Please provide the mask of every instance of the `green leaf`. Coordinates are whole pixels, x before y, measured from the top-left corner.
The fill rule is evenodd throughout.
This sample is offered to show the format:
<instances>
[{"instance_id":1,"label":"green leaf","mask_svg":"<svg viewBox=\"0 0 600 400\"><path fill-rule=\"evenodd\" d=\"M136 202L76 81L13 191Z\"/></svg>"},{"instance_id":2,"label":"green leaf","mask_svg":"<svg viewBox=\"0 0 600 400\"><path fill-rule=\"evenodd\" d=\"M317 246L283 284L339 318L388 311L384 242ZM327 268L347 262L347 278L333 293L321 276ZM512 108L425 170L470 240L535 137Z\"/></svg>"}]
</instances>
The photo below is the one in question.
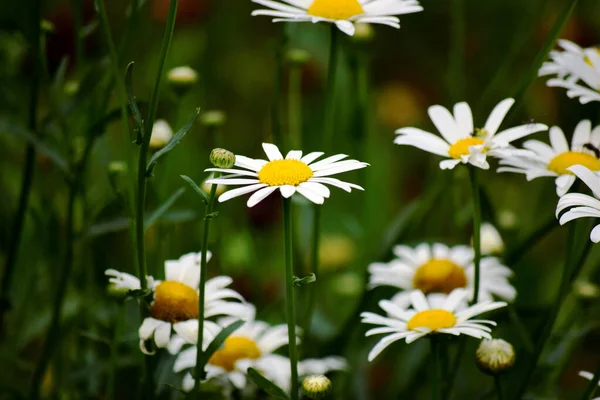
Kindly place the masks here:
<instances>
[{"instance_id":1,"label":"green leaf","mask_svg":"<svg viewBox=\"0 0 600 400\"><path fill-rule=\"evenodd\" d=\"M69 167L67 162L59 152L49 146L38 136L28 130L17 125L15 125L5 120L0 120L0 132L4 132L23 139L35 147L37 151L50 159L54 164L57 167L63 172L68 175L69 173Z\"/></svg>"},{"instance_id":2,"label":"green leaf","mask_svg":"<svg viewBox=\"0 0 600 400\"><path fill-rule=\"evenodd\" d=\"M244 324L244 321L238 320L229 325L222 330L213 340L209 345L205 351L200 355L199 366L200 364L200 370L203 371L205 366L210 358L222 345L227 338L237 329Z\"/></svg>"},{"instance_id":3,"label":"green leaf","mask_svg":"<svg viewBox=\"0 0 600 400\"><path fill-rule=\"evenodd\" d=\"M147 229L155 223L160 217L164 215L175 202L180 197L185 193L186 188L180 188L159 207L148 216L145 220L144 228Z\"/></svg>"},{"instance_id":4,"label":"green leaf","mask_svg":"<svg viewBox=\"0 0 600 400\"><path fill-rule=\"evenodd\" d=\"M189 177L185 175L180 175L182 179L184 179L194 190L194 191L200 195L204 204L208 204L209 200L209 196L198 185Z\"/></svg>"},{"instance_id":5,"label":"green leaf","mask_svg":"<svg viewBox=\"0 0 600 400\"><path fill-rule=\"evenodd\" d=\"M133 79L132 75L134 62L130 62L127 67L126 72L125 82L127 95L129 101L129 105L136 125L136 129L137 135L136 144L141 144L142 136L143 131L144 133L144 122L136 102L135 96L133 92Z\"/></svg>"},{"instance_id":6,"label":"green leaf","mask_svg":"<svg viewBox=\"0 0 600 400\"><path fill-rule=\"evenodd\" d=\"M148 164L146 172L146 176L150 176L154 167L156 164L158 159L173 149L183 138L191 128L193 124L197 118L200 112L200 108L196 108L192 115L188 121L169 141L165 146L154 154L151 158Z\"/></svg>"},{"instance_id":7,"label":"green leaf","mask_svg":"<svg viewBox=\"0 0 600 400\"><path fill-rule=\"evenodd\" d=\"M270 396L277 399L284 399L289 400L290 396L281 388L258 372L255 368L248 368L247 373L249 377L257 386L263 390Z\"/></svg>"},{"instance_id":8,"label":"green leaf","mask_svg":"<svg viewBox=\"0 0 600 400\"><path fill-rule=\"evenodd\" d=\"M309 274L311 275L301 278L294 276L293 281L293 286L296 287L300 287L304 285L316 282L316 275L313 273Z\"/></svg>"}]
</instances>

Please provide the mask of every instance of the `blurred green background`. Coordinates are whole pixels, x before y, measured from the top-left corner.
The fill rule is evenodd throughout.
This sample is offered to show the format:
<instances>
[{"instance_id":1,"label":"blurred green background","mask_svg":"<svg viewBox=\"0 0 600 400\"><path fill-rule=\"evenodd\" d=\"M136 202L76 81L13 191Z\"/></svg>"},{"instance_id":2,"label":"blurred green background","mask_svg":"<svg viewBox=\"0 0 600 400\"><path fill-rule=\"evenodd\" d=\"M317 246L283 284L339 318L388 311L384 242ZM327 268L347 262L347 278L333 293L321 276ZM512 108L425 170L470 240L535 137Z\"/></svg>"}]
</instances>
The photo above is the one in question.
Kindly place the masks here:
<instances>
[{"instance_id":1,"label":"blurred green background","mask_svg":"<svg viewBox=\"0 0 600 400\"><path fill-rule=\"evenodd\" d=\"M372 364L365 357L376 338L366 338L356 316L362 310L378 311L377 301L395 292L380 288L365 294L366 267L370 262L389 259L391 245L438 241L450 244L469 243L472 229L469 180L465 168L440 172L437 156L392 144L395 129L406 126L434 129L425 112L429 105L468 101L480 126L498 101L515 95L527 77L537 55L565 5L565 0L465 1L466 29L463 57L451 57L457 50L451 39L453 0L423 0L424 12L401 17L401 31L377 26L370 42L342 37L334 151L371 163L371 168L343 177L365 186L365 192L335 192L322 208L323 228L317 310L314 318L315 340L300 351L306 356L345 355L353 369L334 378L337 399L427 398L428 343L394 344ZM267 17L249 17L257 6L246 0L180 0L177 23L166 68L188 65L199 71L199 82L182 98L166 85L156 113L175 129L182 126L196 107L226 112L226 123L212 135L199 119L180 145L161 160L148 187L147 210L150 214L181 188L187 189L146 233L148 272L162 279L164 261L200 249L203 205L178 175L185 174L200 182L206 178L209 151L216 145L253 158L263 158L261 142L272 140L271 105L275 82L275 54L284 28L289 36L288 47L306 49L312 57L302 68L303 151L319 151L330 27L324 24L273 24ZM114 92L106 108L99 105L111 78L110 62L92 0L42 1L43 18L52 24L43 36L45 68L40 78L40 96L36 117L34 179L15 271L10 287L10 306L0 339L0 398L18 398L25 394L48 328L57 279L64 258L67 183L55 160L79 160L90 126L119 108ZM64 309L61 331L43 387L46 396L63 399L105 398L115 328L119 323L116 398L132 398L139 382L141 359L137 337L139 318L134 301L124 303L107 295L106 268L134 273L134 254L127 223L126 176L108 174L110 162L125 160L137 147L124 138L117 114L96 139L75 210L75 258ZM259 319L283 323L283 253L279 198L273 196L250 210L241 198L219 205L220 215L211 234L209 276L227 274L234 278L234 288L257 306ZM28 102L35 69L32 48L32 0L0 3L0 266L4 267L8 247L14 237L13 219L18 205L27 141ZM597 297L569 296L531 388L531 399L577 398L586 381L576 376L579 369L594 370L600 358ZM484 219L498 224L510 254L529 234L552 219L557 200L551 178L527 183L521 175L497 174L492 170L480 174L484 196ZM512 254L518 298L515 307L533 338L559 286L567 228L558 228L521 256ZM145 113L154 80L169 0L145 0L127 42L122 47L121 69L134 60L134 89ZM563 90L545 87L545 79L536 79L504 124L518 124L531 120L562 127L568 136L584 117L600 124L600 105L583 105L567 98ZM600 1L581 0L560 36L586 47L600 43ZM493 388L492 380L481 376L472 361L476 342L472 340L459 373L455 399L479 399ZM295 202L296 273L308 273L312 208L300 200ZM509 392L522 373L528 354L516 329L505 313L498 312L496 336L510 340L517 349L517 366L504 380ZM118 45L127 34L128 3L106 0L112 32ZM369 66L368 108L359 107L357 66L366 60ZM158 382L179 385L179 379L170 371L173 358L164 353L156 357ZM594 246L583 273L584 280L598 284L600 251ZM286 110L288 65L280 101L284 134L287 130ZM161 398L174 398L180 394L161 385ZM298 290L301 317L308 291ZM578 234L581 244L588 239L587 224ZM452 74L451 59L459 61L457 74ZM74 31L84 36L77 50ZM542 132L535 138L548 140ZM54 159L43 148L54 151Z\"/></svg>"}]
</instances>

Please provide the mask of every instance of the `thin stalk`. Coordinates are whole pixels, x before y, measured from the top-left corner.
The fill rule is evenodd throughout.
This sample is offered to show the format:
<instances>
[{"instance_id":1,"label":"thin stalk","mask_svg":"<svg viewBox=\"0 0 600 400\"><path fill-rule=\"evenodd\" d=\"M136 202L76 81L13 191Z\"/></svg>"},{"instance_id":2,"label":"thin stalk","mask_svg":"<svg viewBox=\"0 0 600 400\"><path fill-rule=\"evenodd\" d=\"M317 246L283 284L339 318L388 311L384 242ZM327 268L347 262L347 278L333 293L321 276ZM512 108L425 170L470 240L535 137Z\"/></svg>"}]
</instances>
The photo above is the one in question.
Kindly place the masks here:
<instances>
[{"instance_id":1,"label":"thin stalk","mask_svg":"<svg viewBox=\"0 0 600 400\"><path fill-rule=\"evenodd\" d=\"M287 198L283 198L283 217L285 245L285 261L286 315L288 331L290 367L291 369L291 396L292 400L298 400L299 392L298 372L297 368L298 358L296 339L296 326L295 303L293 282L294 278L293 263L292 228L291 203L291 199Z\"/></svg>"},{"instance_id":2,"label":"thin stalk","mask_svg":"<svg viewBox=\"0 0 600 400\"><path fill-rule=\"evenodd\" d=\"M208 202L205 208L204 221L203 236L202 240L199 291L199 301L198 318L199 324L197 338L196 372L195 375L195 386L199 400L201 397L201 381L205 376L204 371L201 365L201 358L203 346L204 314L206 274L206 270L208 247L208 242L210 223L212 219L211 215L214 211L216 192L218 185L212 183ZM218 171L213 174L215 179L221 175Z\"/></svg>"},{"instance_id":3,"label":"thin stalk","mask_svg":"<svg viewBox=\"0 0 600 400\"><path fill-rule=\"evenodd\" d=\"M523 323L516 310L514 304L508 304L507 309L508 315L510 320L514 325L519 334L526 351L530 353L534 352L534 345L529 332L526 327Z\"/></svg>"},{"instance_id":4,"label":"thin stalk","mask_svg":"<svg viewBox=\"0 0 600 400\"><path fill-rule=\"evenodd\" d=\"M495 376L494 374L494 380L495 388L498 400L503 400L503 394L500 380L500 376L496 374Z\"/></svg>"},{"instance_id":5,"label":"thin stalk","mask_svg":"<svg viewBox=\"0 0 600 400\"><path fill-rule=\"evenodd\" d=\"M12 224L12 228L6 255L6 261L0 289L0 342L4 336L4 320L5 314L10 308L9 288L10 288L15 269L21 242L26 212L28 207L35 167L36 154L34 146L30 144L26 147L24 165L18 206ZM41 19L41 0L34 0L31 13L33 30L32 35L32 50L34 57L34 73L31 77L31 86L28 116L28 127L31 132L35 133L37 129L37 112L41 71L41 31L40 27Z\"/></svg>"},{"instance_id":6,"label":"thin stalk","mask_svg":"<svg viewBox=\"0 0 600 400\"><path fill-rule=\"evenodd\" d=\"M334 137L334 122L336 95L336 80L338 65L338 52L339 35L338 28L332 23L331 30L330 49L329 58L328 75L327 86L325 96L324 130L323 135L323 147L326 149L332 146Z\"/></svg>"},{"instance_id":7,"label":"thin stalk","mask_svg":"<svg viewBox=\"0 0 600 400\"><path fill-rule=\"evenodd\" d=\"M466 34L465 13L464 0L453 0L450 5L451 13L451 20L450 35L451 39L450 44L449 77L449 86L454 101L463 100L465 87L464 74L464 68L465 40Z\"/></svg>"},{"instance_id":8,"label":"thin stalk","mask_svg":"<svg viewBox=\"0 0 600 400\"><path fill-rule=\"evenodd\" d=\"M440 348L441 344L438 337L432 336L430 339L432 355L432 400L441 400L441 381Z\"/></svg>"},{"instance_id":9,"label":"thin stalk","mask_svg":"<svg viewBox=\"0 0 600 400\"><path fill-rule=\"evenodd\" d=\"M450 374L451 374L447 381L447 385L445 389L444 397L443 398L447 400L451 398L454 386L463 357L466 350L467 341L466 337L461 337L459 346L458 350L451 367Z\"/></svg>"},{"instance_id":10,"label":"thin stalk","mask_svg":"<svg viewBox=\"0 0 600 400\"><path fill-rule=\"evenodd\" d=\"M282 26L281 36L279 42L276 52L276 61L274 83L274 91L272 99L271 112L273 139L276 145L282 146L282 125L280 109L281 99L281 89L283 77L285 48L288 40L285 30L285 26Z\"/></svg>"},{"instance_id":11,"label":"thin stalk","mask_svg":"<svg viewBox=\"0 0 600 400\"><path fill-rule=\"evenodd\" d=\"M320 230L320 224L321 206L317 204L313 204L313 210L311 254L311 272L318 277L319 263ZM311 323L315 305L316 304L317 286L319 280L316 281L309 285L309 300L306 312L303 330L305 348L308 348L311 338Z\"/></svg>"},{"instance_id":12,"label":"thin stalk","mask_svg":"<svg viewBox=\"0 0 600 400\"><path fill-rule=\"evenodd\" d=\"M477 180L477 174L476 167L472 166L469 166L469 170L472 190L473 204L473 244L475 256L474 257L474 266L475 270L474 279L474 291L472 304L477 304L479 296L480 278L481 245L480 241L481 229L481 211L479 187Z\"/></svg>"},{"instance_id":13,"label":"thin stalk","mask_svg":"<svg viewBox=\"0 0 600 400\"><path fill-rule=\"evenodd\" d=\"M302 95L301 90L302 66L297 63L292 63L290 66L288 86L288 118L289 140L287 144L288 149L302 149Z\"/></svg>"},{"instance_id":14,"label":"thin stalk","mask_svg":"<svg viewBox=\"0 0 600 400\"><path fill-rule=\"evenodd\" d=\"M600 366L599 366L587 387L582 397L582 400L591 400L597 388L600 381Z\"/></svg>"},{"instance_id":15,"label":"thin stalk","mask_svg":"<svg viewBox=\"0 0 600 400\"><path fill-rule=\"evenodd\" d=\"M121 338L121 328L123 319L124 309L123 304L119 303L116 308L113 337L111 338L110 349L111 353L110 358L110 365L107 383L106 395L108 399L115 399L115 386L117 366L119 342Z\"/></svg>"}]
</instances>

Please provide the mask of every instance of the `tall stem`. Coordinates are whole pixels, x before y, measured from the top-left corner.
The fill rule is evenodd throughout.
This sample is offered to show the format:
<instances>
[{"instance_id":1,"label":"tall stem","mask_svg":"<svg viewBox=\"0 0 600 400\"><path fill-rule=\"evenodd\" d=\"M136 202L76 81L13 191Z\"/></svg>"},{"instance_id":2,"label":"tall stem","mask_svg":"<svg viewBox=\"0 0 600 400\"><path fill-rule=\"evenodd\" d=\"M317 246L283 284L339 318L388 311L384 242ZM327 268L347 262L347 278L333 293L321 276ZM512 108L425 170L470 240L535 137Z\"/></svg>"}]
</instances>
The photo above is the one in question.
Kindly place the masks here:
<instances>
[{"instance_id":1,"label":"tall stem","mask_svg":"<svg viewBox=\"0 0 600 400\"><path fill-rule=\"evenodd\" d=\"M584 393L582 397L582 400L591 400L594 394L598 387L598 385L600 381L600 366L599 366L596 371Z\"/></svg>"},{"instance_id":2,"label":"tall stem","mask_svg":"<svg viewBox=\"0 0 600 400\"><path fill-rule=\"evenodd\" d=\"M472 304L477 304L479 296L480 278L481 245L480 243L481 225L481 215L480 196L478 184L476 167L472 166L469 166L469 170L471 181L473 204L473 232L474 262L475 271L474 278L474 290Z\"/></svg>"},{"instance_id":3,"label":"tall stem","mask_svg":"<svg viewBox=\"0 0 600 400\"><path fill-rule=\"evenodd\" d=\"M274 91L272 99L271 112L273 139L276 145L282 146L282 126L280 109L281 99L281 83L283 79L284 61L284 54L287 41L287 36L285 30L285 26L282 26L281 36L279 42L276 52L276 62L274 84Z\"/></svg>"},{"instance_id":4,"label":"tall stem","mask_svg":"<svg viewBox=\"0 0 600 400\"><path fill-rule=\"evenodd\" d=\"M503 400L503 394L500 380L500 376L496 374L495 376L494 374L494 381L497 397L498 400Z\"/></svg>"},{"instance_id":5,"label":"tall stem","mask_svg":"<svg viewBox=\"0 0 600 400\"><path fill-rule=\"evenodd\" d=\"M296 327L295 304L293 281L294 280L293 261L292 230L291 205L291 199L287 198L283 198L283 217L285 245L285 268L286 308L286 314L288 330L289 349L289 353L291 373L291 396L292 400L298 400L299 390L298 373L297 366L298 360L296 338Z\"/></svg>"},{"instance_id":6,"label":"tall stem","mask_svg":"<svg viewBox=\"0 0 600 400\"><path fill-rule=\"evenodd\" d=\"M330 50L329 57L328 76L326 92L324 120L323 144L324 150L332 146L334 137L334 122L336 95L336 80L338 64L338 47L339 35L338 28L332 23L331 29Z\"/></svg>"},{"instance_id":7,"label":"tall stem","mask_svg":"<svg viewBox=\"0 0 600 400\"><path fill-rule=\"evenodd\" d=\"M302 67L297 63L292 63L290 66L288 86L288 114L289 138L288 149L302 149L302 116L301 81Z\"/></svg>"},{"instance_id":8,"label":"tall stem","mask_svg":"<svg viewBox=\"0 0 600 400\"><path fill-rule=\"evenodd\" d=\"M441 384L440 351L441 342L440 344L439 339L433 335L430 339L432 355L432 400L441 400L441 392L440 394Z\"/></svg>"},{"instance_id":9,"label":"tall stem","mask_svg":"<svg viewBox=\"0 0 600 400\"><path fill-rule=\"evenodd\" d=\"M211 186L208 203L205 208L203 235L201 253L201 257L199 291L199 302L198 317L199 323L197 339L197 352L196 361L195 386L197 391L198 399L201 399L201 381L205 375L200 362L203 346L204 315L206 270L208 247L208 242L210 223L212 218L211 214L213 213L217 187L217 184L212 184ZM220 176L220 172L214 172L214 180Z\"/></svg>"},{"instance_id":10,"label":"tall stem","mask_svg":"<svg viewBox=\"0 0 600 400\"><path fill-rule=\"evenodd\" d=\"M317 276L319 268L319 257L320 235L320 211L321 205L315 204L313 206L313 218L311 252L311 272ZM309 287L310 292L308 306L306 311L304 327L303 328L304 341L305 349L311 341L311 325L312 317L316 301L318 278L317 281L313 282Z\"/></svg>"},{"instance_id":11,"label":"tall stem","mask_svg":"<svg viewBox=\"0 0 600 400\"><path fill-rule=\"evenodd\" d=\"M28 207L35 166L36 153L33 144L28 144L26 150L18 207L13 221L10 239L6 256L6 262L0 288L0 342L4 335L4 320L5 314L11 307L8 293L10 288L15 269L21 241L26 212ZM31 132L36 133L37 125L37 114L41 69L40 57L41 53L41 0L34 0L30 15L32 19L32 52L34 60L34 73L31 77L31 87L29 105L28 127Z\"/></svg>"}]
</instances>

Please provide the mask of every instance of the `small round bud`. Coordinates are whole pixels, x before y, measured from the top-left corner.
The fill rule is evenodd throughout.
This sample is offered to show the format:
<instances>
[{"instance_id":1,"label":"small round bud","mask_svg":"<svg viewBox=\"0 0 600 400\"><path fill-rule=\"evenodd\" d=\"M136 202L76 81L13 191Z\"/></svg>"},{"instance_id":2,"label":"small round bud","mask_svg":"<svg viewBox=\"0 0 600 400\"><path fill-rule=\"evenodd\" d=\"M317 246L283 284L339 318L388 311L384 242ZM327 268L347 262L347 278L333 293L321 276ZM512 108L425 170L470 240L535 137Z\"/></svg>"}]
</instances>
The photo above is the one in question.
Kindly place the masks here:
<instances>
[{"instance_id":1,"label":"small round bud","mask_svg":"<svg viewBox=\"0 0 600 400\"><path fill-rule=\"evenodd\" d=\"M172 86L177 93L177 94L181 95L185 94L190 87L197 83L198 79L198 74L195 70L188 66L181 66L172 69L168 72L167 76L167 80Z\"/></svg>"},{"instance_id":2,"label":"small round bud","mask_svg":"<svg viewBox=\"0 0 600 400\"><path fill-rule=\"evenodd\" d=\"M330 380L326 376L322 375L313 375L305 378L302 383L302 393L307 397L311 399L324 399L331 392L332 384Z\"/></svg>"},{"instance_id":3,"label":"small round bud","mask_svg":"<svg viewBox=\"0 0 600 400\"><path fill-rule=\"evenodd\" d=\"M600 295L600 287L592 282L581 280L576 280L573 285L573 290L574 294L582 299L587 300L592 300L598 298Z\"/></svg>"},{"instance_id":4,"label":"small round bud","mask_svg":"<svg viewBox=\"0 0 600 400\"><path fill-rule=\"evenodd\" d=\"M287 61L295 65L302 65L309 61L310 59L310 54L308 51L301 49L296 48L292 48L287 51L286 56Z\"/></svg>"},{"instance_id":5,"label":"small round bud","mask_svg":"<svg viewBox=\"0 0 600 400\"><path fill-rule=\"evenodd\" d=\"M212 149L210 156L210 161L215 167L222 168L230 168L234 166L236 159L235 155L231 152L227 150L219 148Z\"/></svg>"},{"instance_id":6,"label":"small round bud","mask_svg":"<svg viewBox=\"0 0 600 400\"><path fill-rule=\"evenodd\" d=\"M173 135L173 131L167 121L163 119L158 119L160 120L156 120L153 126L150 142L150 148L155 149L159 149L165 146L169 141Z\"/></svg>"},{"instance_id":7,"label":"small round bud","mask_svg":"<svg viewBox=\"0 0 600 400\"><path fill-rule=\"evenodd\" d=\"M480 344L476 352L476 363L480 370L485 373L491 375L496 375L511 369L515 361L515 352L513 346L509 343L501 339L484 339Z\"/></svg>"},{"instance_id":8,"label":"small round bud","mask_svg":"<svg viewBox=\"0 0 600 400\"><path fill-rule=\"evenodd\" d=\"M501 210L498 214L498 222L501 227L505 229L512 229L516 227L518 222L518 221L517 217L513 211L505 209L506 210Z\"/></svg>"},{"instance_id":9,"label":"small round bud","mask_svg":"<svg viewBox=\"0 0 600 400\"><path fill-rule=\"evenodd\" d=\"M355 33L352 37L355 41L360 42L368 42L373 38L375 33L373 28L371 24L365 23L355 23Z\"/></svg>"},{"instance_id":10,"label":"small round bud","mask_svg":"<svg viewBox=\"0 0 600 400\"><path fill-rule=\"evenodd\" d=\"M495 227L489 223L485 222L481 226L480 230L481 250L482 255L502 254L505 248L504 243L499 233Z\"/></svg>"},{"instance_id":11,"label":"small round bud","mask_svg":"<svg viewBox=\"0 0 600 400\"><path fill-rule=\"evenodd\" d=\"M216 127L221 126L226 122L226 115L224 111L218 110L211 110L206 112L201 115L201 123L206 126L212 127Z\"/></svg>"},{"instance_id":12,"label":"small round bud","mask_svg":"<svg viewBox=\"0 0 600 400\"><path fill-rule=\"evenodd\" d=\"M123 173L127 171L127 166L126 162L122 161L113 161L108 164L108 165L107 169L109 174L119 174Z\"/></svg>"},{"instance_id":13,"label":"small round bud","mask_svg":"<svg viewBox=\"0 0 600 400\"><path fill-rule=\"evenodd\" d=\"M211 191L212 185L207 183L208 180L213 179L214 179L214 175L212 172L202 183L201 187L204 192L208 195ZM218 184L215 192L216 196L219 196L225 192L227 188L225 185Z\"/></svg>"}]
</instances>

